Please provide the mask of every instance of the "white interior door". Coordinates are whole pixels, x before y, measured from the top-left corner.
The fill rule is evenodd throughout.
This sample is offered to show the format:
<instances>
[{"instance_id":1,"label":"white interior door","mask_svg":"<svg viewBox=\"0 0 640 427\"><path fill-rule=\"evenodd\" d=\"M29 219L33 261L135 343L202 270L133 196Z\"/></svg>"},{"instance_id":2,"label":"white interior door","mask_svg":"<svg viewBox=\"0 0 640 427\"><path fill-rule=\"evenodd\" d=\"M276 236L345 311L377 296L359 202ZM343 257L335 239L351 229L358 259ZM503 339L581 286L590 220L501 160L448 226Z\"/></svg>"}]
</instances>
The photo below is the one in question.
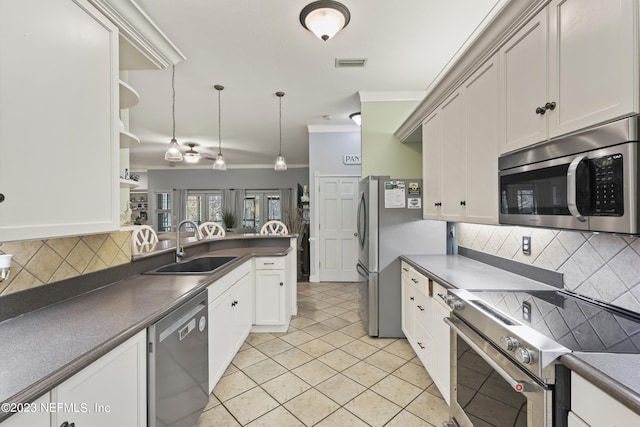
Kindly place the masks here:
<instances>
[{"instance_id":1,"label":"white interior door","mask_svg":"<svg viewBox=\"0 0 640 427\"><path fill-rule=\"evenodd\" d=\"M320 281L357 281L357 228L356 224L357 216L358 188L359 177L325 177L320 179L319 215L320 265L319 273Z\"/></svg>"}]
</instances>

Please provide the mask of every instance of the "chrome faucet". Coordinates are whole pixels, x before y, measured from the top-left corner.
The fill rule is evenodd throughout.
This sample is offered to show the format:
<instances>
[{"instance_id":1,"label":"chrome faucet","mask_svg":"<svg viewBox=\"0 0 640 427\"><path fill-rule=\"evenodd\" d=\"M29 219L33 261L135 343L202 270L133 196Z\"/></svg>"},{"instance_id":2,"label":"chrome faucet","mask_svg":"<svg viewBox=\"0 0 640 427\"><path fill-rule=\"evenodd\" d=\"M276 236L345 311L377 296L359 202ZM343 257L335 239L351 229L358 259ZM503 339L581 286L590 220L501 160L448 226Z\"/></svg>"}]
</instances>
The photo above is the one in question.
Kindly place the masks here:
<instances>
[{"instance_id":1,"label":"chrome faucet","mask_svg":"<svg viewBox=\"0 0 640 427\"><path fill-rule=\"evenodd\" d=\"M183 220L178 224L176 232L176 262L180 262L182 258L185 254L184 249L180 244L180 229L185 223L189 223L193 225L195 229L195 236L197 240L200 240L201 236L198 226L194 221L188 220Z\"/></svg>"}]
</instances>

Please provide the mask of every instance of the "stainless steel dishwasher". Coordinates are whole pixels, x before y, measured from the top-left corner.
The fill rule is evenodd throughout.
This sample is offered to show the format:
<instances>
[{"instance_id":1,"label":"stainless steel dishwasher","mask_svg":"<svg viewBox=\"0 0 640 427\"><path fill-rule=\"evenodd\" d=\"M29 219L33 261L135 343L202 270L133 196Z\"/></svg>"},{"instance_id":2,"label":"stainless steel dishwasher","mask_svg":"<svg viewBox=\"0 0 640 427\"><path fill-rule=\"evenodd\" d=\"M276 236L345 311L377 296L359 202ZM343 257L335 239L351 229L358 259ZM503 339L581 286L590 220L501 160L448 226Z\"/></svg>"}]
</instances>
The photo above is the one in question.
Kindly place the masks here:
<instances>
[{"instance_id":1,"label":"stainless steel dishwasher","mask_svg":"<svg viewBox=\"0 0 640 427\"><path fill-rule=\"evenodd\" d=\"M148 379L149 383L148 396L148 422L150 427L195 427L198 418L208 402L208 370L207 291L203 291L153 325L148 328Z\"/></svg>"}]
</instances>

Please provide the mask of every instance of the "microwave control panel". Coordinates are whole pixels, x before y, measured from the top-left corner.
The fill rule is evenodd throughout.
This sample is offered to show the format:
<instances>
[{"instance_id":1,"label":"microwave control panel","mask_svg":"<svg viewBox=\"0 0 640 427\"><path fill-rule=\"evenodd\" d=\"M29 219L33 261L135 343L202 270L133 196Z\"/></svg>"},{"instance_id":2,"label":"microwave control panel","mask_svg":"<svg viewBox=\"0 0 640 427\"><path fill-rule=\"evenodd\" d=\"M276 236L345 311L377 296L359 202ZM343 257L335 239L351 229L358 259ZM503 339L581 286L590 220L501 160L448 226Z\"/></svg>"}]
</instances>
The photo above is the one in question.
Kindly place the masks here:
<instances>
[{"instance_id":1,"label":"microwave control panel","mask_svg":"<svg viewBox=\"0 0 640 427\"><path fill-rule=\"evenodd\" d=\"M615 154L589 160L593 168L593 174L592 191L593 195L592 202L592 214L598 216L622 216L624 213L623 188L623 154Z\"/></svg>"}]
</instances>

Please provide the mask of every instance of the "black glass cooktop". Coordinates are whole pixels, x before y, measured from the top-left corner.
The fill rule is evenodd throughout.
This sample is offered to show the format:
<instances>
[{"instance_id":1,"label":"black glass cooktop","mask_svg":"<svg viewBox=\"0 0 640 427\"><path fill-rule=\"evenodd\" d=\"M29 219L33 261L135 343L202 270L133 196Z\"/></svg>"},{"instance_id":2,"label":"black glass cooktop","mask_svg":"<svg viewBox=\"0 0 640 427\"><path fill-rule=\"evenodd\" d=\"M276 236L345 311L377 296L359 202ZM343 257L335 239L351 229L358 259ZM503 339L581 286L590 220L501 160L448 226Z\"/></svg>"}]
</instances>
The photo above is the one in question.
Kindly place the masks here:
<instances>
[{"instance_id":1,"label":"black glass cooktop","mask_svg":"<svg viewBox=\"0 0 640 427\"><path fill-rule=\"evenodd\" d=\"M562 345L573 351L627 353L640 353L640 316L635 313L584 298L566 291L530 291L526 292L500 291L474 291L471 293L483 300L489 305L510 316L520 323L531 327Z\"/></svg>"}]
</instances>

